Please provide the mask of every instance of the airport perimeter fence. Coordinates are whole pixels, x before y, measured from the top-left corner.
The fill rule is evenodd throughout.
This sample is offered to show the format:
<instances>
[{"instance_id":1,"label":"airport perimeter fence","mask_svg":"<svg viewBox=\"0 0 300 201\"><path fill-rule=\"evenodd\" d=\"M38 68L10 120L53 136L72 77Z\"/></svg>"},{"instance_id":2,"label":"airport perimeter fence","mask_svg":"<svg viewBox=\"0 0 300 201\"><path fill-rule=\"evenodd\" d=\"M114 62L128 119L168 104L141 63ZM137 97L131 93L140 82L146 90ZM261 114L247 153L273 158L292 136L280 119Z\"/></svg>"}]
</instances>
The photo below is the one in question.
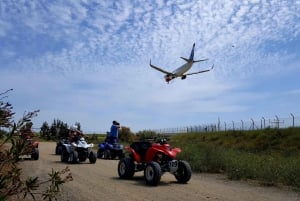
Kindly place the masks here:
<instances>
[{"instance_id":1,"label":"airport perimeter fence","mask_svg":"<svg viewBox=\"0 0 300 201\"><path fill-rule=\"evenodd\" d=\"M300 116L295 116L291 112L290 117L286 117L282 118L276 115L272 118L267 118L263 117L260 119L252 119L244 121L245 120L237 121L226 122L219 119L218 119L216 123L204 124L200 125L180 127L174 128L169 128L150 130L159 134L166 135L171 135L180 133L203 132L211 132L231 130L256 130L268 128L281 128L296 127L300 127Z\"/></svg>"}]
</instances>

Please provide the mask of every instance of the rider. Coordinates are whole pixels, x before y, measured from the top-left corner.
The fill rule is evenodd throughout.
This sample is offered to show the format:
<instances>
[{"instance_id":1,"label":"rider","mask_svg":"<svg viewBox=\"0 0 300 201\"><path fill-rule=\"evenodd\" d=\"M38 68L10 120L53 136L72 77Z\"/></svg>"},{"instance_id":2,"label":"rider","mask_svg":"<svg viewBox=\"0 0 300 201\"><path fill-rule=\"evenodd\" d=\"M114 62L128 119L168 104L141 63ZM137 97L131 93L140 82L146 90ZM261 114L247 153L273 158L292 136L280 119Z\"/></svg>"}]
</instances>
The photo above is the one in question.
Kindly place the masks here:
<instances>
[{"instance_id":1,"label":"rider","mask_svg":"<svg viewBox=\"0 0 300 201\"><path fill-rule=\"evenodd\" d=\"M33 123L31 122L29 122L25 124L20 130L20 135L24 140L28 140L32 138L33 136L32 127Z\"/></svg>"},{"instance_id":2,"label":"rider","mask_svg":"<svg viewBox=\"0 0 300 201\"><path fill-rule=\"evenodd\" d=\"M110 133L109 140L111 143L117 143L118 139L118 132L120 128L120 123L114 120L112 123L112 125L110 129Z\"/></svg>"},{"instance_id":3,"label":"rider","mask_svg":"<svg viewBox=\"0 0 300 201\"><path fill-rule=\"evenodd\" d=\"M77 143L83 135L83 134L79 129L78 131L77 126L71 126L70 131L69 141L72 143Z\"/></svg>"}]
</instances>

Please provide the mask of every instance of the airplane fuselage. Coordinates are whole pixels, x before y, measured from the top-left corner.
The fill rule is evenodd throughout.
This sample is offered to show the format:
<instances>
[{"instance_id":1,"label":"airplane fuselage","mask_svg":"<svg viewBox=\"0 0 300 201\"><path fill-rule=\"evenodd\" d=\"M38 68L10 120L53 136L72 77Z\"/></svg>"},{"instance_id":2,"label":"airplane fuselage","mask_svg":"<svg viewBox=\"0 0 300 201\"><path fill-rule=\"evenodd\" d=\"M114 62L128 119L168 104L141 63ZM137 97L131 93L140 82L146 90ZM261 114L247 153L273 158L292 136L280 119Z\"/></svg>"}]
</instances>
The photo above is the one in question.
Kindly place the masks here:
<instances>
[{"instance_id":1,"label":"airplane fuselage","mask_svg":"<svg viewBox=\"0 0 300 201\"><path fill-rule=\"evenodd\" d=\"M179 77L183 75L185 73L190 70L193 64L193 61L189 62L188 62L178 68L172 72L174 74L178 76Z\"/></svg>"},{"instance_id":2,"label":"airplane fuselage","mask_svg":"<svg viewBox=\"0 0 300 201\"><path fill-rule=\"evenodd\" d=\"M183 79L184 79L187 77L183 74L190 70L193 64L193 61L190 62L188 62L184 64L172 72L172 74L168 74L164 77L166 82L168 82L175 78L180 77Z\"/></svg>"}]
</instances>

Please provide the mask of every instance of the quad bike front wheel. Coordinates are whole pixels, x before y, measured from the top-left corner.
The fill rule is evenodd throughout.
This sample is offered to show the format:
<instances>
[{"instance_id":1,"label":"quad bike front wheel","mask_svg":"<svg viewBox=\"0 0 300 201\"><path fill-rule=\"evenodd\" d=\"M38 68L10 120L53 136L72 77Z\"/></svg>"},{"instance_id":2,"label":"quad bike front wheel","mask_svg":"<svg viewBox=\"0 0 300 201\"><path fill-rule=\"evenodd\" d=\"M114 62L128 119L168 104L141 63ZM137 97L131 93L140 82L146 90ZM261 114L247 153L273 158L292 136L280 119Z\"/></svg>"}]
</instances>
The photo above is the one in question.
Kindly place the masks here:
<instances>
[{"instance_id":1,"label":"quad bike front wheel","mask_svg":"<svg viewBox=\"0 0 300 201\"><path fill-rule=\"evenodd\" d=\"M74 163L78 163L79 159L78 156L78 152L74 150L74 151L70 153L70 162L74 164Z\"/></svg>"},{"instance_id":2,"label":"quad bike front wheel","mask_svg":"<svg viewBox=\"0 0 300 201\"><path fill-rule=\"evenodd\" d=\"M186 161L179 161L178 166L178 168L176 172L174 173L175 177L179 183L186 183L190 180L192 173L191 167L190 166L188 162Z\"/></svg>"},{"instance_id":3,"label":"quad bike front wheel","mask_svg":"<svg viewBox=\"0 0 300 201\"><path fill-rule=\"evenodd\" d=\"M89 153L89 160L91 164L92 164L96 163L97 157L96 153L92 151Z\"/></svg>"},{"instance_id":4,"label":"quad bike front wheel","mask_svg":"<svg viewBox=\"0 0 300 201\"><path fill-rule=\"evenodd\" d=\"M147 164L145 169L144 172L144 179L145 179L147 184L154 186L156 186L160 181L162 173L160 165L156 162L152 161L151 162Z\"/></svg>"},{"instance_id":5,"label":"quad bike front wheel","mask_svg":"<svg viewBox=\"0 0 300 201\"><path fill-rule=\"evenodd\" d=\"M62 149L61 158L61 162L68 162L69 157L69 153L67 152L65 148Z\"/></svg>"},{"instance_id":6,"label":"quad bike front wheel","mask_svg":"<svg viewBox=\"0 0 300 201\"><path fill-rule=\"evenodd\" d=\"M125 154L122 152L121 151L118 155L118 158L121 159L125 157Z\"/></svg>"},{"instance_id":7,"label":"quad bike front wheel","mask_svg":"<svg viewBox=\"0 0 300 201\"><path fill-rule=\"evenodd\" d=\"M97 158L99 158L99 159L104 157L103 152L103 150L98 149L97 154Z\"/></svg>"},{"instance_id":8,"label":"quad bike front wheel","mask_svg":"<svg viewBox=\"0 0 300 201\"><path fill-rule=\"evenodd\" d=\"M57 145L55 150L55 154L58 155L60 155L62 152L62 146L58 145Z\"/></svg>"},{"instance_id":9,"label":"quad bike front wheel","mask_svg":"<svg viewBox=\"0 0 300 201\"><path fill-rule=\"evenodd\" d=\"M33 153L31 155L31 159L36 160L40 159L39 158L39 149L38 148L34 148L33 151Z\"/></svg>"},{"instance_id":10,"label":"quad bike front wheel","mask_svg":"<svg viewBox=\"0 0 300 201\"><path fill-rule=\"evenodd\" d=\"M133 161L129 158L123 158L119 161L118 166L118 171L119 177L123 179L127 179L132 178L135 172L135 165Z\"/></svg>"}]
</instances>

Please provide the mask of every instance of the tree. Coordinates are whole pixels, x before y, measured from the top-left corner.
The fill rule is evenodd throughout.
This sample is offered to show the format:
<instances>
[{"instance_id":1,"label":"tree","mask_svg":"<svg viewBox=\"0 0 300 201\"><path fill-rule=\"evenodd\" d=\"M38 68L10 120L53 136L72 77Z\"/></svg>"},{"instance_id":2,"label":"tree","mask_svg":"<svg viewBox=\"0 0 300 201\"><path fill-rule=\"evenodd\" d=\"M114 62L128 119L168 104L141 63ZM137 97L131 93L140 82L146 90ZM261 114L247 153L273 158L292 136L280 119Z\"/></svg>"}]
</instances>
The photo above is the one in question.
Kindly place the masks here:
<instances>
[{"instance_id":1,"label":"tree","mask_svg":"<svg viewBox=\"0 0 300 201\"><path fill-rule=\"evenodd\" d=\"M155 132L153 131L149 131L145 130L143 131L139 131L136 135L140 140L149 139L155 139L159 137L161 137Z\"/></svg>"},{"instance_id":2,"label":"tree","mask_svg":"<svg viewBox=\"0 0 300 201\"><path fill-rule=\"evenodd\" d=\"M58 119L54 119L54 120L51 126L50 127L50 136L56 138L54 139L59 139L66 138L68 136L69 132L68 125L62 121Z\"/></svg>"},{"instance_id":3,"label":"tree","mask_svg":"<svg viewBox=\"0 0 300 201\"><path fill-rule=\"evenodd\" d=\"M43 137L44 138L48 139L52 138L59 139L64 139L68 137L69 135L69 128L68 124L58 119L54 119L53 122L49 128L49 126L47 122L44 122L40 130L40 132ZM81 124L78 122L76 122L75 125L77 129L81 131Z\"/></svg>"},{"instance_id":4,"label":"tree","mask_svg":"<svg viewBox=\"0 0 300 201\"><path fill-rule=\"evenodd\" d=\"M119 133L119 137L118 137L120 141L127 142L131 143L132 142L135 140L135 135L131 132L129 127L122 126L122 128L121 128Z\"/></svg>"},{"instance_id":5,"label":"tree","mask_svg":"<svg viewBox=\"0 0 300 201\"><path fill-rule=\"evenodd\" d=\"M8 96L1 97L10 91L14 90L12 89L10 89L2 93L0 93L0 129L2 127L7 128L11 127L13 125L13 121L12 119L14 114L12 111L13 108L11 104L7 102L3 102L2 99L6 98Z\"/></svg>"},{"instance_id":6,"label":"tree","mask_svg":"<svg viewBox=\"0 0 300 201\"><path fill-rule=\"evenodd\" d=\"M50 139L50 128L47 122L43 122L42 127L41 125L40 131L41 137L46 139Z\"/></svg>"},{"instance_id":7,"label":"tree","mask_svg":"<svg viewBox=\"0 0 300 201\"><path fill-rule=\"evenodd\" d=\"M59 191L62 184L73 179L69 169L67 168L61 171L54 171L52 168L52 172L48 174L49 178L44 181L40 181L38 177L30 177L25 180L21 177L22 169L18 168L18 164L19 156L27 150L28 144L24 138L20 137L23 133L27 134L28 130L28 126L32 125L31 119L36 116L39 110L34 111L25 113L23 117L16 123L14 122L13 117L14 113L12 111L13 108L10 103L1 101L6 97L1 97L7 93L12 90L8 90L5 92L0 94L0 130L3 127L10 129L6 138L0 144L0 200L6 200L12 197L16 198L19 200L24 199L28 194L34 199L41 184L48 183L48 187L45 191L41 193L43 199L51 200L56 199L56 195ZM8 142L12 143L9 149L4 145ZM67 173L67 175L63 179L62 176Z\"/></svg>"}]
</instances>

